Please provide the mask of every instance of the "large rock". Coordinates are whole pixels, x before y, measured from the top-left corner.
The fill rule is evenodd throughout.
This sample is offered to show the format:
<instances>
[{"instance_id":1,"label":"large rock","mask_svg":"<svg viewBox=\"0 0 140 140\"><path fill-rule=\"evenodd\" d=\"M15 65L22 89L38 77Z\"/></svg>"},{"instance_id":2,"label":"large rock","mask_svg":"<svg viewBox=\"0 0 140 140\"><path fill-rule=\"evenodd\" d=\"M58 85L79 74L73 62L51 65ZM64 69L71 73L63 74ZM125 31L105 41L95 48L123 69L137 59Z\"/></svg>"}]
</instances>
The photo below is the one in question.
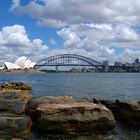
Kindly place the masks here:
<instances>
[{"instance_id":1,"label":"large rock","mask_svg":"<svg viewBox=\"0 0 140 140\"><path fill-rule=\"evenodd\" d=\"M118 107L118 111L120 119L122 119L122 120L127 122L127 124L133 125L140 126L140 103L136 101L130 100L132 101L128 100L117 100L116 103Z\"/></svg>"},{"instance_id":2,"label":"large rock","mask_svg":"<svg viewBox=\"0 0 140 140\"><path fill-rule=\"evenodd\" d=\"M47 96L46 99L46 103L44 98L43 97L44 101L42 103L39 97L38 102L39 103L37 109L37 110L40 115L40 117L37 124L38 124L39 129L49 132L54 133L70 134L81 133L86 133L105 132L109 130L112 130L115 126L115 121L112 112L103 105L96 104L89 102L83 102L79 100L77 101L71 98L67 97L51 97L51 98L50 102ZM32 103L33 107L37 106L37 104ZM36 103L37 103L37 97L36 99Z\"/></svg>"},{"instance_id":3,"label":"large rock","mask_svg":"<svg viewBox=\"0 0 140 140\"><path fill-rule=\"evenodd\" d=\"M10 90L12 91L0 91L0 99L9 100L15 100L13 99L21 100L27 102L31 99L31 95L28 95L30 94L24 91L19 91L13 90L15 91Z\"/></svg>"},{"instance_id":4,"label":"large rock","mask_svg":"<svg viewBox=\"0 0 140 140\"><path fill-rule=\"evenodd\" d=\"M12 89L4 89L0 90L0 138L9 139L16 138L20 138L29 140L31 135L31 130L30 130L32 125L32 121L31 121L30 117L29 117L25 115L27 110L29 99L30 101L31 96L25 91L17 90L10 88Z\"/></svg>"},{"instance_id":5,"label":"large rock","mask_svg":"<svg viewBox=\"0 0 140 140\"><path fill-rule=\"evenodd\" d=\"M16 114L25 114L26 108L27 110L27 105L25 101L21 101L16 99L12 100L2 100L4 99L0 100L0 112L2 110L3 111L7 111L12 112Z\"/></svg>"},{"instance_id":6,"label":"large rock","mask_svg":"<svg viewBox=\"0 0 140 140\"><path fill-rule=\"evenodd\" d=\"M28 93L19 91L0 91L0 112L6 111L11 112L17 114L25 114L25 112L26 112L29 100L31 97Z\"/></svg>"},{"instance_id":7,"label":"large rock","mask_svg":"<svg viewBox=\"0 0 140 140\"><path fill-rule=\"evenodd\" d=\"M128 126L129 123L129 125L140 126L140 102L132 100L115 100L109 99L111 100L98 100L98 103L102 103L103 104L112 111L116 119L123 121L125 124L126 122Z\"/></svg>"},{"instance_id":8,"label":"large rock","mask_svg":"<svg viewBox=\"0 0 140 140\"><path fill-rule=\"evenodd\" d=\"M106 99L102 100L104 99L99 100L95 100L94 98L93 102L100 104L103 104L104 105L113 112L115 119L118 119L119 117L118 109L118 105L116 104L116 100L114 99Z\"/></svg>"},{"instance_id":9,"label":"large rock","mask_svg":"<svg viewBox=\"0 0 140 140\"><path fill-rule=\"evenodd\" d=\"M13 138L14 137L20 138L27 139L31 136L31 134L30 130L32 125L32 121L31 121L30 117L29 117L25 115L16 115L11 113L3 112L4 113L0 113L0 138L9 139Z\"/></svg>"},{"instance_id":10,"label":"large rock","mask_svg":"<svg viewBox=\"0 0 140 140\"><path fill-rule=\"evenodd\" d=\"M41 104L46 103L50 104L55 103L67 103L71 102L69 103L74 102L77 100L70 96L41 96L39 97L33 97L30 101L29 103L29 107L35 109Z\"/></svg>"},{"instance_id":11,"label":"large rock","mask_svg":"<svg viewBox=\"0 0 140 140\"><path fill-rule=\"evenodd\" d=\"M71 103L77 100L75 100L75 99L70 96L56 96L58 97L52 96L42 96L40 97L34 97L29 101L28 114L34 119L38 119L39 116L40 118L40 114L37 110L37 107L41 104L46 103L50 104L55 103L66 103L71 102Z\"/></svg>"}]
</instances>

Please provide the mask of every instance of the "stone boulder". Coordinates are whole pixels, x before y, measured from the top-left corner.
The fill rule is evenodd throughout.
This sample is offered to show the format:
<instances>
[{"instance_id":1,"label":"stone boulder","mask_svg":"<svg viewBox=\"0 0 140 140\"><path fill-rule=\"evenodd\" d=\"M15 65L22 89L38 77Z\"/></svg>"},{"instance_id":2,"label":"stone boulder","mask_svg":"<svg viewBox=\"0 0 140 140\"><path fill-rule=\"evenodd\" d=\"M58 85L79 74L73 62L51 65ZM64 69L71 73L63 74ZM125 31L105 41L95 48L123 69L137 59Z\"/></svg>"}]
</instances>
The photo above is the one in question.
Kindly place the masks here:
<instances>
[{"instance_id":1,"label":"stone boulder","mask_svg":"<svg viewBox=\"0 0 140 140\"><path fill-rule=\"evenodd\" d=\"M13 138L14 137L25 139L29 139L31 137L31 133L30 130L32 125L32 121L31 121L30 117L29 117L25 115L18 115L11 113L3 112L1 113L0 114L0 138L9 139Z\"/></svg>"},{"instance_id":2,"label":"stone boulder","mask_svg":"<svg viewBox=\"0 0 140 140\"><path fill-rule=\"evenodd\" d=\"M67 103L71 102L69 103L74 102L77 100L70 96L41 96L39 97L33 97L30 101L29 103L29 107L35 109L41 104L46 103L50 104L55 103Z\"/></svg>"},{"instance_id":3,"label":"stone boulder","mask_svg":"<svg viewBox=\"0 0 140 140\"><path fill-rule=\"evenodd\" d=\"M119 118L118 109L118 105L116 104L116 100L114 99L103 99L105 100L101 99L99 100L93 99L93 102L96 103L105 105L105 106L113 112L115 119L118 119Z\"/></svg>"},{"instance_id":4,"label":"stone boulder","mask_svg":"<svg viewBox=\"0 0 140 140\"><path fill-rule=\"evenodd\" d=\"M23 83L24 82L13 82L9 83L5 83L0 86L0 90L32 90L32 87Z\"/></svg>"},{"instance_id":5,"label":"stone boulder","mask_svg":"<svg viewBox=\"0 0 140 140\"><path fill-rule=\"evenodd\" d=\"M31 97L27 92L15 91L0 91L0 112L6 111L11 112L17 114L25 114L25 113L27 110L28 103Z\"/></svg>"},{"instance_id":6,"label":"stone boulder","mask_svg":"<svg viewBox=\"0 0 140 140\"><path fill-rule=\"evenodd\" d=\"M25 114L26 108L27 110L27 105L25 101L17 100L18 99L11 100L7 100L1 99L0 102L0 112L2 110L3 111L7 111L17 114Z\"/></svg>"},{"instance_id":7,"label":"stone boulder","mask_svg":"<svg viewBox=\"0 0 140 140\"><path fill-rule=\"evenodd\" d=\"M113 112L115 118L118 120L122 121L124 123L134 126L140 126L140 102L132 100L117 100L110 99L106 100L99 100L95 102L101 103L103 104Z\"/></svg>"},{"instance_id":8,"label":"stone boulder","mask_svg":"<svg viewBox=\"0 0 140 140\"><path fill-rule=\"evenodd\" d=\"M19 91L13 90L15 91L0 91L0 99L7 100L14 100L15 99L27 102L31 99L31 96L28 92L24 91Z\"/></svg>"},{"instance_id":9,"label":"stone boulder","mask_svg":"<svg viewBox=\"0 0 140 140\"><path fill-rule=\"evenodd\" d=\"M62 97L43 97L41 102L41 97L32 100L30 103L30 108L35 109L35 107L39 115L40 113L37 124L39 129L46 132L62 134L75 134L96 133L100 133L109 131L114 129L115 127L115 121L112 112L103 105L99 104L96 104L89 102L77 100L70 97L64 96L65 97L60 96Z\"/></svg>"},{"instance_id":10,"label":"stone boulder","mask_svg":"<svg viewBox=\"0 0 140 140\"><path fill-rule=\"evenodd\" d=\"M50 104L55 103L66 103L71 102L71 103L75 101L76 101L73 97L69 96L56 96L58 97L52 96L43 96L39 97L33 97L29 102L28 110L28 114L34 119L32 120L37 119L39 119L37 118L41 115L40 114L37 110L37 107L41 104L46 103Z\"/></svg>"},{"instance_id":11,"label":"stone boulder","mask_svg":"<svg viewBox=\"0 0 140 140\"><path fill-rule=\"evenodd\" d=\"M140 103L136 101L130 100L116 100L117 108L118 106L118 111L120 119L126 122L127 122L127 124L138 126L140 126Z\"/></svg>"},{"instance_id":12,"label":"stone boulder","mask_svg":"<svg viewBox=\"0 0 140 140\"><path fill-rule=\"evenodd\" d=\"M32 121L29 116L26 115L26 112L28 107L28 103L31 98L31 96L25 91L19 90L19 88L16 89L15 86L13 90L13 88L2 88L0 91L0 139L7 139L18 138L25 139L29 140L31 135L31 131ZM20 86L22 85L18 85L16 86Z\"/></svg>"}]
</instances>

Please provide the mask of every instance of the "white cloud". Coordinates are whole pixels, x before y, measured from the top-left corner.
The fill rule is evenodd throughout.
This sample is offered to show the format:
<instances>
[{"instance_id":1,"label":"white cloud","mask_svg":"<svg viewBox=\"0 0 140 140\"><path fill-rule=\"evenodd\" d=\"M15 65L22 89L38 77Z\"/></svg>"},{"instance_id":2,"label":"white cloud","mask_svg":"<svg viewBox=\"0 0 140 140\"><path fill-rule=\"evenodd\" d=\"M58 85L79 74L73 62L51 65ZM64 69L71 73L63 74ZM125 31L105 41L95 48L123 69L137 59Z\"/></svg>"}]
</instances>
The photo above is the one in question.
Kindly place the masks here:
<instances>
[{"instance_id":1,"label":"white cloud","mask_svg":"<svg viewBox=\"0 0 140 140\"><path fill-rule=\"evenodd\" d=\"M0 45L4 45L9 46L9 45L13 46L14 44L14 46L23 45L23 44L25 45L29 44L30 41L25 30L25 27L20 25L14 25L12 26L7 26L2 29L0 33Z\"/></svg>"},{"instance_id":2,"label":"white cloud","mask_svg":"<svg viewBox=\"0 0 140 140\"><path fill-rule=\"evenodd\" d=\"M79 53L87 55L94 59L102 61L104 60L108 60L111 62L119 60L127 60L125 61L135 60L133 59L139 56L131 52L136 52L135 49L140 49L140 46L139 35L134 29L127 25L121 24L114 25L108 24L95 24L91 23L93 24L77 24L61 29L57 32L60 37L62 37L64 44L65 49L66 49L79 54ZM127 49L131 50L129 57L123 52L118 55L115 51L120 48L127 50Z\"/></svg>"},{"instance_id":3,"label":"white cloud","mask_svg":"<svg viewBox=\"0 0 140 140\"><path fill-rule=\"evenodd\" d=\"M40 24L44 26L63 27L67 25L81 23L114 23L119 22L128 24L132 24L139 23L140 17L139 13L140 11L140 1L138 0L118 0L114 1L110 0L67 0L69 1L63 0L42 0L30 1L27 5L23 5L25 6L19 4L18 0L13 0L13 2L12 9L17 13L28 14L33 17L37 19Z\"/></svg>"},{"instance_id":4,"label":"white cloud","mask_svg":"<svg viewBox=\"0 0 140 140\"><path fill-rule=\"evenodd\" d=\"M140 56L140 50L131 49L130 47L125 49L123 53L118 55L115 53L115 49L107 45L111 43L107 43L97 41L93 41L93 39L99 38L99 36L93 36L97 32L101 30L103 30L104 36L108 35L108 31L110 32L113 30L115 30L119 28L114 28L110 25L91 25L89 24L85 26L78 24L80 25L75 25L61 29L58 33L62 38L64 40L65 48L63 49L51 49L44 45L42 40L41 39L37 39L31 40L28 36L25 27L21 25L16 25L3 27L1 31L0 32L0 53L1 59L0 63L4 62L5 61L13 61L18 57L23 55L30 56L34 61L53 55L64 53L71 53L83 55L99 61L110 60L110 62L113 62L117 60L126 61L132 61L136 58ZM111 37L107 37L103 40L106 40L112 42L112 41ZM115 34L113 37L115 42ZM90 34L90 31L92 31L93 34ZM117 40L119 38L116 38L116 42Z\"/></svg>"},{"instance_id":5,"label":"white cloud","mask_svg":"<svg viewBox=\"0 0 140 140\"><path fill-rule=\"evenodd\" d=\"M13 60L18 57L24 55L31 56L29 57L40 55L46 52L48 49L47 45L43 45L43 41L39 39L30 40L28 36L24 26L20 25L12 25L14 26L9 26L3 27L1 31L0 32L0 50L1 62L5 61L6 60Z\"/></svg>"},{"instance_id":6,"label":"white cloud","mask_svg":"<svg viewBox=\"0 0 140 140\"><path fill-rule=\"evenodd\" d=\"M121 62L125 62L123 63L128 62L135 62L133 61L137 58L140 58L140 50L139 50L125 49L123 53L120 55L116 56L116 59Z\"/></svg>"},{"instance_id":7,"label":"white cloud","mask_svg":"<svg viewBox=\"0 0 140 140\"><path fill-rule=\"evenodd\" d=\"M57 43L55 39L51 38L49 42L51 45L55 45Z\"/></svg>"},{"instance_id":8,"label":"white cloud","mask_svg":"<svg viewBox=\"0 0 140 140\"><path fill-rule=\"evenodd\" d=\"M115 32L117 35L117 39L121 41L126 41L124 42L129 41L136 41L140 38L137 36L139 36L131 27L124 25L119 25L115 27Z\"/></svg>"},{"instance_id":9,"label":"white cloud","mask_svg":"<svg viewBox=\"0 0 140 140\"><path fill-rule=\"evenodd\" d=\"M81 46L82 45L81 42L80 37L78 37L78 35L74 32L66 28L61 29L63 30L57 32L59 36L61 36L63 38L64 42L64 45L67 49L67 47L72 48L76 48Z\"/></svg>"},{"instance_id":10,"label":"white cloud","mask_svg":"<svg viewBox=\"0 0 140 140\"><path fill-rule=\"evenodd\" d=\"M121 60L129 61L135 58L140 56L140 35L138 30L137 32L137 28L139 28L140 20L140 0L114 0L116 1L108 0L47 0L35 0L29 1L29 3L25 5L20 4L19 0L13 0L11 8L13 12L18 13L22 15L26 14L37 20L37 22L40 26L49 27L54 27L58 29L57 34L63 39L64 43L64 49L56 49L54 50L48 49L47 54L51 55L64 52L69 53L67 52L75 53L83 55L88 56L94 59L103 61L104 60L116 61ZM24 41L24 46L30 46L27 44L30 44L36 48L37 52L41 54L42 50L38 48L46 48L45 45L42 45L42 41L38 39L31 41L28 36L23 26L21 30L18 34L11 33L7 33L7 39L1 39L3 36L3 32L0 32L0 41L3 50L6 50L9 42L9 45L13 44L14 45L18 44L22 46ZM116 49L120 48L125 51L117 53ZM52 38L49 43L54 44L55 42ZM27 50L32 47L28 47ZM30 52L29 50L24 52Z\"/></svg>"},{"instance_id":11,"label":"white cloud","mask_svg":"<svg viewBox=\"0 0 140 140\"><path fill-rule=\"evenodd\" d=\"M19 7L20 5L20 0L12 0L11 10L13 10Z\"/></svg>"}]
</instances>

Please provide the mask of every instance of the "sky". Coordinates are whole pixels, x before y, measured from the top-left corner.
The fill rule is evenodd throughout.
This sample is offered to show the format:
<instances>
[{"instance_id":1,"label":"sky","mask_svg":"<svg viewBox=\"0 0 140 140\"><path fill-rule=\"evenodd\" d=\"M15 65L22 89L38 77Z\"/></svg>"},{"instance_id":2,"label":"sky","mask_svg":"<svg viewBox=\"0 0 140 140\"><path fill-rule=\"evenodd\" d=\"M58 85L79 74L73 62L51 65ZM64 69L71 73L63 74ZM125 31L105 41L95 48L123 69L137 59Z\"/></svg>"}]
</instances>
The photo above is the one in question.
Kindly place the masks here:
<instances>
[{"instance_id":1,"label":"sky","mask_svg":"<svg viewBox=\"0 0 140 140\"><path fill-rule=\"evenodd\" d=\"M140 58L140 0L0 0L0 64L7 61L13 62L17 58L24 55L29 57L31 60L36 61L53 55L67 53L77 54L89 57L97 61L103 61L108 60L110 64L116 61L127 62L133 62L136 58Z\"/></svg>"}]
</instances>

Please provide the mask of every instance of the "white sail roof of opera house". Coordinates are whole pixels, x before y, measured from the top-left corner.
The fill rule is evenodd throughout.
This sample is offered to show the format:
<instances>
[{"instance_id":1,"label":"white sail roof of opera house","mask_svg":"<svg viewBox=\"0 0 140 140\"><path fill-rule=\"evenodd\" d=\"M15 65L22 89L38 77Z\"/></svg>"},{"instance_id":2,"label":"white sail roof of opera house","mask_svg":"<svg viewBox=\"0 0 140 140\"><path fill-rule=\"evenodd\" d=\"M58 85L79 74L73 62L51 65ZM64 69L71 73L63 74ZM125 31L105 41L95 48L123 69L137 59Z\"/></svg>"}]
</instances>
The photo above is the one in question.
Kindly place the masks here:
<instances>
[{"instance_id":1,"label":"white sail roof of opera house","mask_svg":"<svg viewBox=\"0 0 140 140\"><path fill-rule=\"evenodd\" d=\"M8 62L4 62L5 65L7 69L29 69L34 67L36 63L31 61L32 60L27 59L27 57L23 56L21 57L19 57L15 62L15 63Z\"/></svg>"},{"instance_id":2,"label":"white sail roof of opera house","mask_svg":"<svg viewBox=\"0 0 140 140\"><path fill-rule=\"evenodd\" d=\"M9 62L4 62L4 63L8 70L9 69L19 69L21 68L17 65L13 63Z\"/></svg>"},{"instance_id":3,"label":"white sail roof of opera house","mask_svg":"<svg viewBox=\"0 0 140 140\"><path fill-rule=\"evenodd\" d=\"M23 70L24 68L24 66L26 62L27 57L23 56L21 57L20 57L15 61L15 65L16 64L22 68Z\"/></svg>"}]
</instances>

